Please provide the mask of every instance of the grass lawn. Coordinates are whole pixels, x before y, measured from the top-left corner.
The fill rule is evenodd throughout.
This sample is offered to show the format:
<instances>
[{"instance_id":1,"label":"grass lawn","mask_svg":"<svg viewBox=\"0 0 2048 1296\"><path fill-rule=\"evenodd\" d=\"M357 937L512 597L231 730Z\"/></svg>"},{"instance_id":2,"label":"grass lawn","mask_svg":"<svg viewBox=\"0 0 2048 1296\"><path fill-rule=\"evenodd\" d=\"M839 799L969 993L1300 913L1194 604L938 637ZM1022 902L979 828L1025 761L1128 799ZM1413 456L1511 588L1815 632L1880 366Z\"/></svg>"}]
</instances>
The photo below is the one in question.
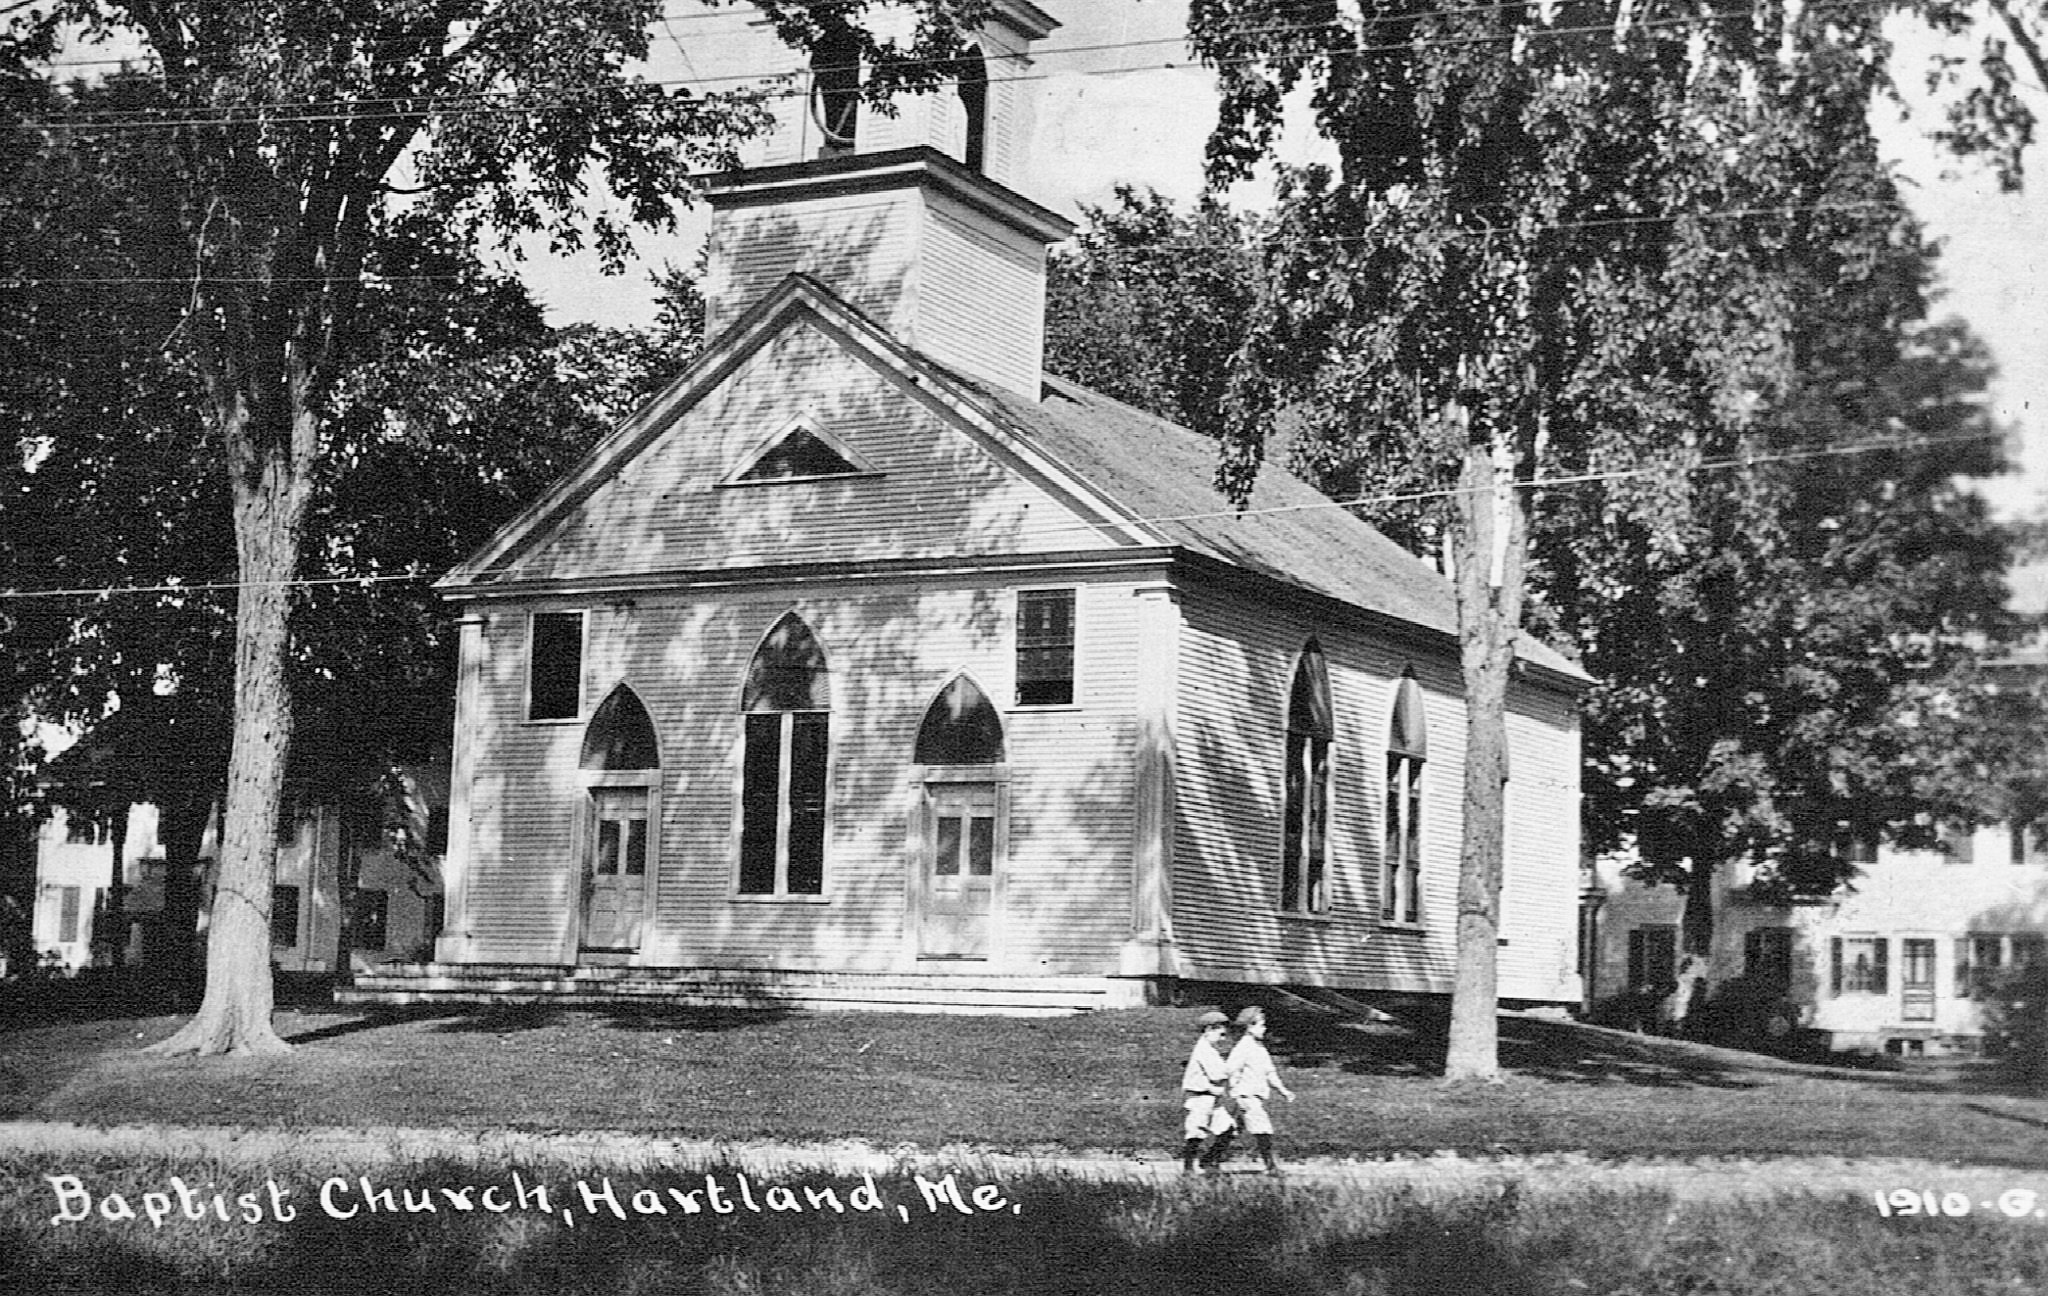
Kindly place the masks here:
<instances>
[{"instance_id":1,"label":"grass lawn","mask_svg":"<svg viewBox=\"0 0 2048 1296\"><path fill-rule=\"evenodd\" d=\"M611 1129L681 1138L863 1141L885 1148L971 1146L1003 1151L1169 1150L1178 1138L1178 1075L1193 1037L1193 1010L1142 1009L1049 1020L848 1013L612 1012L524 1009L439 1013L280 1012L279 1030L299 1046L285 1058L161 1060L138 1050L172 1031L177 1018L118 1019L0 1030L0 1119L279 1127L388 1126L545 1131ZM1439 1045L1403 1027L1278 1014L1269 1042L1300 1101L1275 1104L1284 1155L1355 1157L1447 1150L1481 1154L1581 1150L1598 1157L1901 1157L2048 1170L2048 1102L1929 1074L1827 1070L1545 1021L1503 1021L1504 1083L1448 1086L1432 1074Z\"/></svg>"}]
</instances>

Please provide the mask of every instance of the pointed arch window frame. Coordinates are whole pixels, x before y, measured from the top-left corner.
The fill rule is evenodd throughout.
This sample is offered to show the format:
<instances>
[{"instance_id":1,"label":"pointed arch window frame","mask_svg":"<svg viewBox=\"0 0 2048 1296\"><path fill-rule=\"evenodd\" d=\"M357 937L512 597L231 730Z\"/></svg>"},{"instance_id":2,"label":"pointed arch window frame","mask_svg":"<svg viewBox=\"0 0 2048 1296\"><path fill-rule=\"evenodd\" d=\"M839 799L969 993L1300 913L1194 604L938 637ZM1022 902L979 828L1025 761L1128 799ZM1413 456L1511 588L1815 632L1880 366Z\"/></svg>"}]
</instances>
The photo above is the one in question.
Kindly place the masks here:
<instances>
[{"instance_id":1,"label":"pointed arch window frame","mask_svg":"<svg viewBox=\"0 0 2048 1296\"><path fill-rule=\"evenodd\" d=\"M643 874L645 878L638 942L630 960L637 963L649 944L646 934L653 930L662 856L662 774L660 732L638 691L624 678L614 680L584 724L576 774L578 802L572 827L570 859L577 902L570 910L565 926L563 963L572 965L589 961L585 941L586 912L582 897L586 868L593 859L608 793L641 792L646 820ZM607 769L587 767L592 728L604 717L607 707L621 691L629 695L647 721L652 736L654 765L638 768Z\"/></svg>"},{"instance_id":2,"label":"pointed arch window frame","mask_svg":"<svg viewBox=\"0 0 2048 1296\"><path fill-rule=\"evenodd\" d=\"M751 442L737 458L737 465L715 485L720 489L743 489L768 488L817 482L871 480L886 476L814 413L804 412L778 425L772 433ZM768 477L748 477L750 473L778 447L799 433L807 434L830 450L848 465L848 471Z\"/></svg>"},{"instance_id":3,"label":"pointed arch window frame","mask_svg":"<svg viewBox=\"0 0 2048 1296\"><path fill-rule=\"evenodd\" d=\"M831 875L829 853L833 763L830 663L823 644L808 618L792 607L777 617L759 639L743 670L736 710L739 720L732 760L734 802L728 899L742 903L829 904ZM816 655L823 682L822 706L752 705L756 691L755 670L779 628L792 621L802 629ZM792 866L812 831L798 826L799 800L815 783L816 890L792 890ZM774 824L763 823L767 801L760 786L750 786L749 773L769 754L775 759ZM772 879L762 888L759 861L749 864L750 839L758 845L764 828L772 832ZM799 758L806 759L806 769L798 771ZM816 769L807 764L814 751Z\"/></svg>"},{"instance_id":4,"label":"pointed arch window frame","mask_svg":"<svg viewBox=\"0 0 2048 1296\"><path fill-rule=\"evenodd\" d=\"M972 671L963 668L952 672L919 713L919 721L912 739L910 774L910 805L907 828L906 885L913 902L905 907L905 948L916 954L920 947L925 902L923 880L933 863L937 792L948 785L989 784L994 786L995 804L991 851L990 924L992 947L976 962L987 965L1001 962L1001 917L1004 912L1010 832L1012 769L1008 761L1008 731L1002 724L1003 713ZM1001 731L1002 759L993 763L943 764L916 761L926 721L947 691L963 680L973 687L989 708Z\"/></svg>"},{"instance_id":5,"label":"pointed arch window frame","mask_svg":"<svg viewBox=\"0 0 2048 1296\"><path fill-rule=\"evenodd\" d=\"M1330 829L1332 816L1333 756L1337 731L1327 660L1318 636L1311 635L1304 641L1288 677L1287 699L1282 726L1284 760L1282 774L1283 802L1278 885L1281 911L1294 917L1327 917L1331 911ZM1302 696L1306 678L1308 697Z\"/></svg>"},{"instance_id":6,"label":"pointed arch window frame","mask_svg":"<svg viewBox=\"0 0 2048 1296\"><path fill-rule=\"evenodd\" d=\"M1381 912L1382 925L1400 928L1421 928L1425 922L1421 880L1425 848L1424 819L1427 800L1428 728L1427 699L1412 664L1396 679L1386 715L1386 777L1383 805Z\"/></svg>"}]
</instances>

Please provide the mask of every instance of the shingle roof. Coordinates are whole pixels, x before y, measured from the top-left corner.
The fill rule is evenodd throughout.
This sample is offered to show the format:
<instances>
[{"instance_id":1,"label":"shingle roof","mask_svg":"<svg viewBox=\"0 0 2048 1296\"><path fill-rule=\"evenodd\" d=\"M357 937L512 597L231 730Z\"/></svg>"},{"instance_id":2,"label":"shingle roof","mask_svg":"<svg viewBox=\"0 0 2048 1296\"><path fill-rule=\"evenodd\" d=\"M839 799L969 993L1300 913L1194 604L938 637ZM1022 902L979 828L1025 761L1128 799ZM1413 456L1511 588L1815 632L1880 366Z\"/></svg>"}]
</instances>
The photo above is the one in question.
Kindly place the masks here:
<instances>
[{"instance_id":1,"label":"shingle roof","mask_svg":"<svg viewBox=\"0 0 2048 1296\"><path fill-rule=\"evenodd\" d=\"M1359 607L1454 636L1457 624L1454 593L1441 574L1300 480L1270 464L1262 468L1247 511L1238 514L1212 484L1218 455L1214 443L1194 432L1076 384L1047 376L1039 403L950 375L980 393L1018 434L1129 511L1172 544ZM1533 637L1523 636L1519 653L1528 661L1579 680L1588 678L1580 668Z\"/></svg>"}]
</instances>

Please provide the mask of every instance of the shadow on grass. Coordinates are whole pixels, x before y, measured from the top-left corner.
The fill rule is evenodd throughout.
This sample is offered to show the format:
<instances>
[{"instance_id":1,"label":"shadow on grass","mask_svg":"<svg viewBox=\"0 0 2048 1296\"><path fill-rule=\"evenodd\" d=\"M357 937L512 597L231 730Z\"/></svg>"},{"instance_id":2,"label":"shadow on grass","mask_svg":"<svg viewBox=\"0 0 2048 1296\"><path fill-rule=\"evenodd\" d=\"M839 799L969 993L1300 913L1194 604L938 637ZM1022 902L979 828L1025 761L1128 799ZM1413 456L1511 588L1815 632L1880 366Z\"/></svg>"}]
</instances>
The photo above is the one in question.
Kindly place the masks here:
<instances>
[{"instance_id":1,"label":"shadow on grass","mask_svg":"<svg viewBox=\"0 0 2048 1296\"><path fill-rule=\"evenodd\" d=\"M435 1015L449 1018L435 1030L445 1033L508 1033L553 1029L572 1022L582 1021L621 1031L675 1033L712 1033L760 1027L796 1015L792 1010L781 1007L734 1009L631 1004L572 1007L539 1003L484 1006L452 1015L444 1008Z\"/></svg>"},{"instance_id":2,"label":"shadow on grass","mask_svg":"<svg viewBox=\"0 0 2048 1296\"><path fill-rule=\"evenodd\" d=\"M1505 1072L1546 1081L1591 1085L1627 1084L1642 1087L1744 1089L1761 1087L1748 1066L1667 1041L1629 1038L1531 1018L1502 1018L1498 1053ZM1273 1014L1273 1047L1286 1065L1304 1069L1332 1067L1351 1074L1392 1077L1441 1076L1448 1022L1417 1014L1395 1022L1367 1022L1283 1012Z\"/></svg>"}]
</instances>

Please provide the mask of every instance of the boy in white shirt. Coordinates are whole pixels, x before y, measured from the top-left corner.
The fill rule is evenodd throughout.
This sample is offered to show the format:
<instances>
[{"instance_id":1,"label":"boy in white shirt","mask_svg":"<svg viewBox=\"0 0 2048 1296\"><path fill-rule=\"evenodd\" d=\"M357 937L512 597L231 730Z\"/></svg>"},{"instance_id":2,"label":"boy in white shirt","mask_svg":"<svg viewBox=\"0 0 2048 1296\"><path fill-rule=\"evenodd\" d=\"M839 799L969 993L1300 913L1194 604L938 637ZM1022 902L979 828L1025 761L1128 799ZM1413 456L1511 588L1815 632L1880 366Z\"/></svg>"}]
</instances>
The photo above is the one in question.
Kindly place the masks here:
<instances>
[{"instance_id":1,"label":"boy in white shirt","mask_svg":"<svg viewBox=\"0 0 2048 1296\"><path fill-rule=\"evenodd\" d=\"M1263 1010L1250 1005L1239 1012L1236 1022L1242 1033L1226 1062L1229 1078L1228 1091L1247 1132L1252 1135L1269 1174L1280 1174L1273 1150L1274 1127L1266 1108L1266 1100L1275 1090L1292 1103L1294 1096L1281 1079L1263 1040L1267 1029Z\"/></svg>"},{"instance_id":2,"label":"boy in white shirt","mask_svg":"<svg viewBox=\"0 0 2048 1296\"><path fill-rule=\"evenodd\" d=\"M1183 1173L1192 1173L1199 1158L1206 1167L1211 1162L1208 1153L1221 1146L1235 1123L1223 1101L1230 1082L1230 1070L1220 1047L1227 1034L1229 1020L1221 1011L1211 1010L1199 1017L1200 1035L1184 1071L1182 1086L1185 1112L1183 1152Z\"/></svg>"}]
</instances>

